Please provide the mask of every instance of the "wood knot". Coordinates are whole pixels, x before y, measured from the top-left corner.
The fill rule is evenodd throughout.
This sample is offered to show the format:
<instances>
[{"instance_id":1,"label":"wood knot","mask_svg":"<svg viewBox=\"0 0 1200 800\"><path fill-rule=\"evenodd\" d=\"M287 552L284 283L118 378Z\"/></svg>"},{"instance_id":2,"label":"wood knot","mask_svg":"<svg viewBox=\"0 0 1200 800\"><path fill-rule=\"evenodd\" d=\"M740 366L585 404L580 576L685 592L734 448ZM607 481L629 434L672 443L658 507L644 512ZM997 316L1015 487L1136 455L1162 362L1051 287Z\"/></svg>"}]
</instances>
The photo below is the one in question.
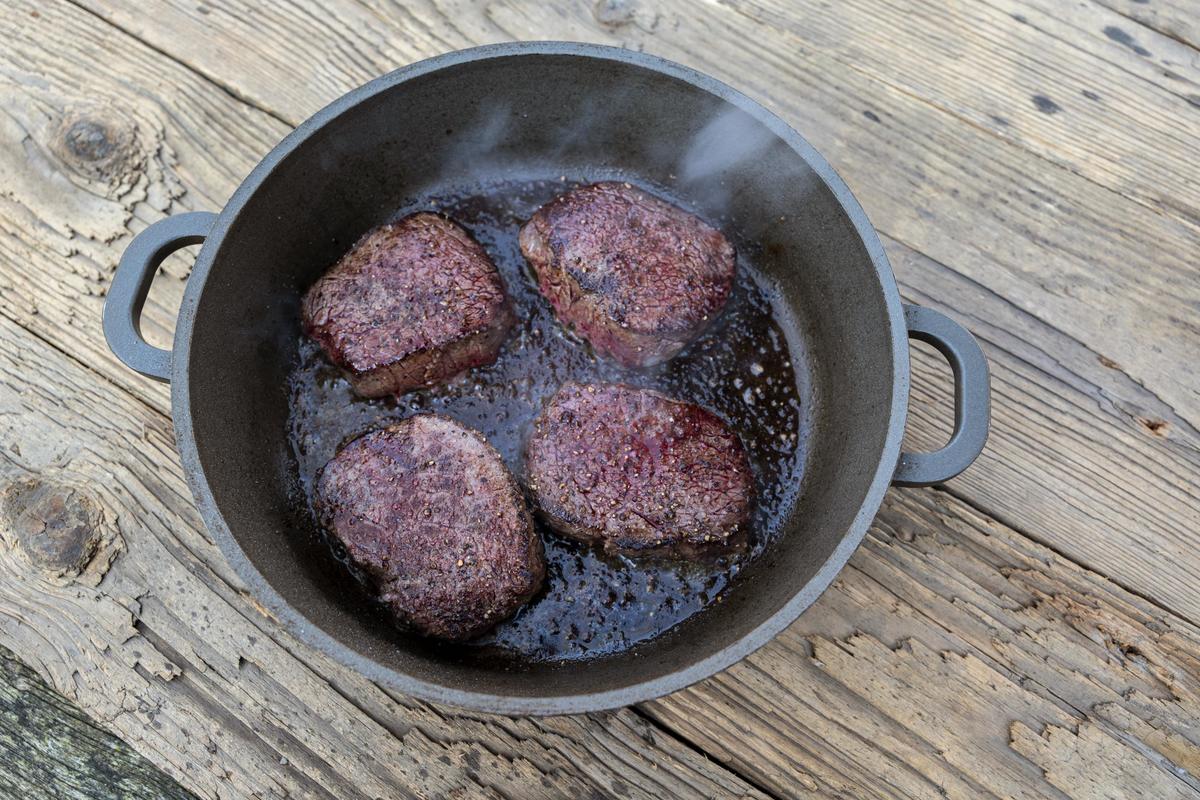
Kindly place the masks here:
<instances>
[{"instance_id":1,"label":"wood knot","mask_svg":"<svg viewBox=\"0 0 1200 800\"><path fill-rule=\"evenodd\" d=\"M110 156L115 146L109 132L100 122L85 119L76 121L66 130L64 137L66 146L70 152L80 159L86 161L100 161Z\"/></svg>"},{"instance_id":2,"label":"wood knot","mask_svg":"<svg viewBox=\"0 0 1200 800\"><path fill-rule=\"evenodd\" d=\"M617 28L629 23L635 18L637 10L636 0L597 0L593 6L592 11L594 17L600 24L610 28Z\"/></svg>"},{"instance_id":3,"label":"wood knot","mask_svg":"<svg viewBox=\"0 0 1200 800\"><path fill-rule=\"evenodd\" d=\"M131 126L121 124L106 118L103 113L68 113L60 125L54 148L61 159L74 170L88 177L120 178L127 172L135 151L133 130Z\"/></svg>"},{"instance_id":4,"label":"wood knot","mask_svg":"<svg viewBox=\"0 0 1200 800\"><path fill-rule=\"evenodd\" d=\"M96 555L103 538L103 511L97 500L83 489L28 476L13 482L0 491L0 522L24 552L32 565L51 577L71 579L81 575Z\"/></svg>"},{"instance_id":5,"label":"wood knot","mask_svg":"<svg viewBox=\"0 0 1200 800\"><path fill-rule=\"evenodd\" d=\"M1159 438L1167 438L1169 430L1169 423L1162 419L1148 418L1139 418L1139 421L1150 434Z\"/></svg>"}]
</instances>

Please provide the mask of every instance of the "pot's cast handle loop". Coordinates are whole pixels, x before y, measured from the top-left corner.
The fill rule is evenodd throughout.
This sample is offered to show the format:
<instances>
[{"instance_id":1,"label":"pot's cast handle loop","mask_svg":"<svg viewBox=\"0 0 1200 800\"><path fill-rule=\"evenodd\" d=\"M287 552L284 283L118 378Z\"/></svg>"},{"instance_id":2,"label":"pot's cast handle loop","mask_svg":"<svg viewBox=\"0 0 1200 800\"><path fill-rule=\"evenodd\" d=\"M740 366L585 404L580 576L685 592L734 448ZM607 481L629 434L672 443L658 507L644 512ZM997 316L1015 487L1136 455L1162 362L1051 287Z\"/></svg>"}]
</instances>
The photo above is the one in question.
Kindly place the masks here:
<instances>
[{"instance_id":1,"label":"pot's cast handle loop","mask_svg":"<svg viewBox=\"0 0 1200 800\"><path fill-rule=\"evenodd\" d=\"M909 337L931 344L946 358L952 368L955 384L955 427L950 441L941 449L930 453L901 453L892 483L898 486L925 486L949 480L967 468L981 452L987 439L990 419L989 372L986 359L976 340L967 330L939 312L919 306L904 305Z\"/></svg>"},{"instance_id":2,"label":"pot's cast handle loop","mask_svg":"<svg viewBox=\"0 0 1200 800\"><path fill-rule=\"evenodd\" d=\"M140 327L141 313L152 282L159 266L171 253L185 246L200 243L206 238L218 215L210 212L191 212L165 218L153 224L136 236L126 249L118 266L106 299L103 315L103 329L108 346L122 362L140 374L165 382L170 379L171 352L151 345L143 338Z\"/></svg>"}]
</instances>

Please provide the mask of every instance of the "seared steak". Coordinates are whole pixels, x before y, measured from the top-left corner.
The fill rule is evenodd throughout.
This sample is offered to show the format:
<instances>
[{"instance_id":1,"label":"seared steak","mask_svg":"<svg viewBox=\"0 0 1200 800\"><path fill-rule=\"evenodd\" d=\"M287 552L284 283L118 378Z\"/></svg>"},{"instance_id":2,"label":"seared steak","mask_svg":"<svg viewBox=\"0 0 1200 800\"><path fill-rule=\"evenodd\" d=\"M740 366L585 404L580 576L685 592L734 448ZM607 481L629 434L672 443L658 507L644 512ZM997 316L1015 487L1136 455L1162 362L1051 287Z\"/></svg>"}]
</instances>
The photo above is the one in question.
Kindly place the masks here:
<instances>
[{"instance_id":1,"label":"seared steak","mask_svg":"<svg viewBox=\"0 0 1200 800\"><path fill-rule=\"evenodd\" d=\"M358 394L369 397L403 393L412 389L441 383L469 368L492 363L514 319L501 277L482 247L459 225L433 213L419 213L369 231L305 295L302 311L305 332L319 343L331 361L343 369Z\"/></svg>"},{"instance_id":2,"label":"seared steak","mask_svg":"<svg viewBox=\"0 0 1200 800\"><path fill-rule=\"evenodd\" d=\"M526 451L527 485L547 523L564 535L614 551L650 551L686 556L702 550L743 544L753 496L753 476L739 438L715 415L695 404L674 400L656 392L622 385L568 383L555 394L537 418Z\"/></svg>"},{"instance_id":3,"label":"seared steak","mask_svg":"<svg viewBox=\"0 0 1200 800\"><path fill-rule=\"evenodd\" d=\"M606 182L571 190L539 209L521 230L519 240L523 254L536 271L541 292L549 299L561 321L577 330L599 352L627 366L650 366L670 359L699 334L722 309L731 290L735 268L734 248L721 233L687 212L626 183Z\"/></svg>"},{"instance_id":4,"label":"seared steak","mask_svg":"<svg viewBox=\"0 0 1200 800\"><path fill-rule=\"evenodd\" d=\"M420 415L363 435L346 444L324 468L317 481L316 504L321 524L345 546L350 559L369 576L398 619L424 634L450 640L465 640L479 635L513 613L537 592L545 575L544 551L518 488L497 452L475 431L438 415Z\"/></svg>"}]
</instances>

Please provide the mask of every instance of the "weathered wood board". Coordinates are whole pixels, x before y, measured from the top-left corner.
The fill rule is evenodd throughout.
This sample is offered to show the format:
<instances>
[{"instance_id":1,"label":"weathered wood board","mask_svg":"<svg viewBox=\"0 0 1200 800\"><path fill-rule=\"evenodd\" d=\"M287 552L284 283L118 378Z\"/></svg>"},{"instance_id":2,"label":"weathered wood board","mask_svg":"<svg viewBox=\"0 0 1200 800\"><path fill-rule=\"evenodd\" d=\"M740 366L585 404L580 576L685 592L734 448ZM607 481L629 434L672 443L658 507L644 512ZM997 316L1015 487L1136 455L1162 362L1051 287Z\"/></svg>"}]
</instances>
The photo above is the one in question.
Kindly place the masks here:
<instances>
[{"instance_id":1,"label":"weathered wood board","mask_svg":"<svg viewBox=\"0 0 1200 800\"><path fill-rule=\"evenodd\" d=\"M47 686L34 673L5 650L0 649L0 796L30 800L105 800L110 797L128 800L192 800L193 796L114 736L96 725L94 721Z\"/></svg>"},{"instance_id":2,"label":"weathered wood board","mask_svg":"<svg viewBox=\"0 0 1200 800\"><path fill-rule=\"evenodd\" d=\"M973 0L950 4L777 2L473 2L241 4L77 0L6 5L0 16L0 507L0 641L89 714L201 797L683 796L972 797L1200 797L1200 628L1200 366L1200 163L1200 55L1188 0L1050 2L1046 0ZM993 365L995 429L981 462L944 489L892 492L869 539L827 596L776 642L716 679L638 709L580 718L517 720L461 714L392 696L292 640L255 606L200 527L172 445L167 391L126 371L105 349L97 320L114 264L132 235L165 214L220 207L242 177L290 127L351 87L402 64L449 49L513 38L573 38L648 49L724 78L775 108L832 160L878 224L907 298L954 314L978 335ZM944 365L918 349L909 442L930 447L945 435L949 398ZM189 259L176 256L154 286L145 324L153 340L167 344ZM52 511L51 531L85 532L84 541L29 539Z\"/></svg>"},{"instance_id":3,"label":"weathered wood board","mask_svg":"<svg viewBox=\"0 0 1200 800\"><path fill-rule=\"evenodd\" d=\"M745 5L642 6L619 26L601 24L586 4L419 4L388 15L347 2L333 25L322 24L327 15L303 4L278 6L272 14L163 4L146 13L117 2L93 9L221 84L220 88L132 41L103 66L112 72L101 80L82 60L51 65L35 40L19 51L33 73L70 69L72 81L95 84L86 94L136 109L149 149L137 152L158 189L141 192L157 198L181 192L169 209L218 208L237 181L292 124L356 84L416 57L510 36L587 39L649 48L728 79L774 106L826 153L860 196L873 220L894 242L919 252L947 278L910 277L903 257L896 265L900 279L917 297L1024 347L1019 355L992 347L999 396L1054 406L1064 391L1099 409L1084 436L1049 407L997 427L986 461L954 484L955 490L1077 560L1200 620L1195 520L1199 520L1200 379L1193 354L1200 346L1200 328L1188 322L1200 300L1200 230L1027 149L1019 138L997 136L957 110L946 111L863 70L847 70L841 56L802 43L793 32L757 21ZM133 215L128 224L105 229L107 259L69 266L54 305L32 293L14 297L12 317L57 344L83 303L95 307L122 240L164 210L147 206L134 191L111 203L107 213ZM1055 142L1054 127L1077 113L1099 141L1120 124L1105 109L1086 104L1055 115L1023 110L1033 102L1016 85L996 79L987 103L968 94L938 101L956 110L974 101L977 115L1000 113L1029 127L1030 138ZM133 377L96 341L80 343L88 363L166 409L166 393ZM102 49L94 17L72 8L53 20L44 8L40 22L71 28L69 39ZM165 280L150 318L157 332L167 331L182 286ZM1193 144L1200 141L1200 110L1184 103L1175 131ZM930 441L941 423L923 414L911 424L917 441ZM1125 89L1150 108L1159 87L1131 79ZM1045 378L1002 388L1008 371L1050 371ZM50 95L36 101L68 115L80 99ZM60 253L91 246L77 236L44 242ZM1098 55L1060 47L1083 61L1074 70L1087 75ZM823 16L810 9L793 26L818 31ZM994 46L1048 49L1014 34ZM41 135L39 151L61 151L50 125ZM919 391L946 392L944 380L919 377ZM305 55L290 60L268 42L285 42ZM1103 52L1109 58L1143 60L1127 47ZM1120 475L1111 465L1164 465ZM854 3L838 17L872 15ZM993 23L1029 28L1009 15ZM722 43L760 41L753 51ZM1094 5L1098 25L1113 12ZM171 123L189 132L165 139ZM1025 7L1012 13L1030 20L1035 11ZM227 58L214 39L238 51ZM82 288L77 270L95 278ZM960 288L942 297L949 280ZM65 268L47 263L51 276Z\"/></svg>"}]
</instances>

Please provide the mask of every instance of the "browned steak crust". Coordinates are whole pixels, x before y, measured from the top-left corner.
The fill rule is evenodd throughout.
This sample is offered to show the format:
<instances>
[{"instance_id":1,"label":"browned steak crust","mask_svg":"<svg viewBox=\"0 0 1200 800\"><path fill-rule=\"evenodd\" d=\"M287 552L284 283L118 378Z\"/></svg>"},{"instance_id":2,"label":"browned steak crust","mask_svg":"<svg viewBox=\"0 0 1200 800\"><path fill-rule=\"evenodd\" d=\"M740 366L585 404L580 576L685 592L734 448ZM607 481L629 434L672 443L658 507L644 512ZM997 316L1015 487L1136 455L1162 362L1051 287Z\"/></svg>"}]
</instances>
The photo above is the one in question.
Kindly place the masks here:
<instances>
[{"instance_id":1,"label":"browned steak crust","mask_svg":"<svg viewBox=\"0 0 1200 800\"><path fill-rule=\"evenodd\" d=\"M539 209L520 231L521 252L536 270L540 290L550 301L560 319L587 339L597 351L627 366L646 366L669 360L700 333L722 309L731 290L735 269L734 248L720 232L683 210L626 183L606 182L571 190Z\"/></svg>"},{"instance_id":2,"label":"browned steak crust","mask_svg":"<svg viewBox=\"0 0 1200 800\"><path fill-rule=\"evenodd\" d=\"M419 415L359 437L344 446L319 475L316 496L320 521L345 547L351 560L375 582L381 599L387 602L398 619L424 634L451 640L473 639L513 613L537 592L545 575L543 547L518 488L497 452L475 431L438 415Z\"/></svg>"},{"instance_id":3,"label":"browned steak crust","mask_svg":"<svg viewBox=\"0 0 1200 800\"><path fill-rule=\"evenodd\" d=\"M358 394L371 397L402 393L418 387L440 384L467 369L493 362L514 319L501 277L482 247L459 225L433 213L419 213L369 231L306 293L302 308L304 330L346 374Z\"/></svg>"},{"instance_id":4,"label":"browned steak crust","mask_svg":"<svg viewBox=\"0 0 1200 800\"><path fill-rule=\"evenodd\" d=\"M548 524L565 535L588 543L599 543L611 551L651 551L686 556L701 550L733 546L744 542L753 496L753 476L741 441L719 418L697 405L668 398L656 392L622 385L566 383L551 399L536 420L526 451L526 470L529 489Z\"/></svg>"}]
</instances>

